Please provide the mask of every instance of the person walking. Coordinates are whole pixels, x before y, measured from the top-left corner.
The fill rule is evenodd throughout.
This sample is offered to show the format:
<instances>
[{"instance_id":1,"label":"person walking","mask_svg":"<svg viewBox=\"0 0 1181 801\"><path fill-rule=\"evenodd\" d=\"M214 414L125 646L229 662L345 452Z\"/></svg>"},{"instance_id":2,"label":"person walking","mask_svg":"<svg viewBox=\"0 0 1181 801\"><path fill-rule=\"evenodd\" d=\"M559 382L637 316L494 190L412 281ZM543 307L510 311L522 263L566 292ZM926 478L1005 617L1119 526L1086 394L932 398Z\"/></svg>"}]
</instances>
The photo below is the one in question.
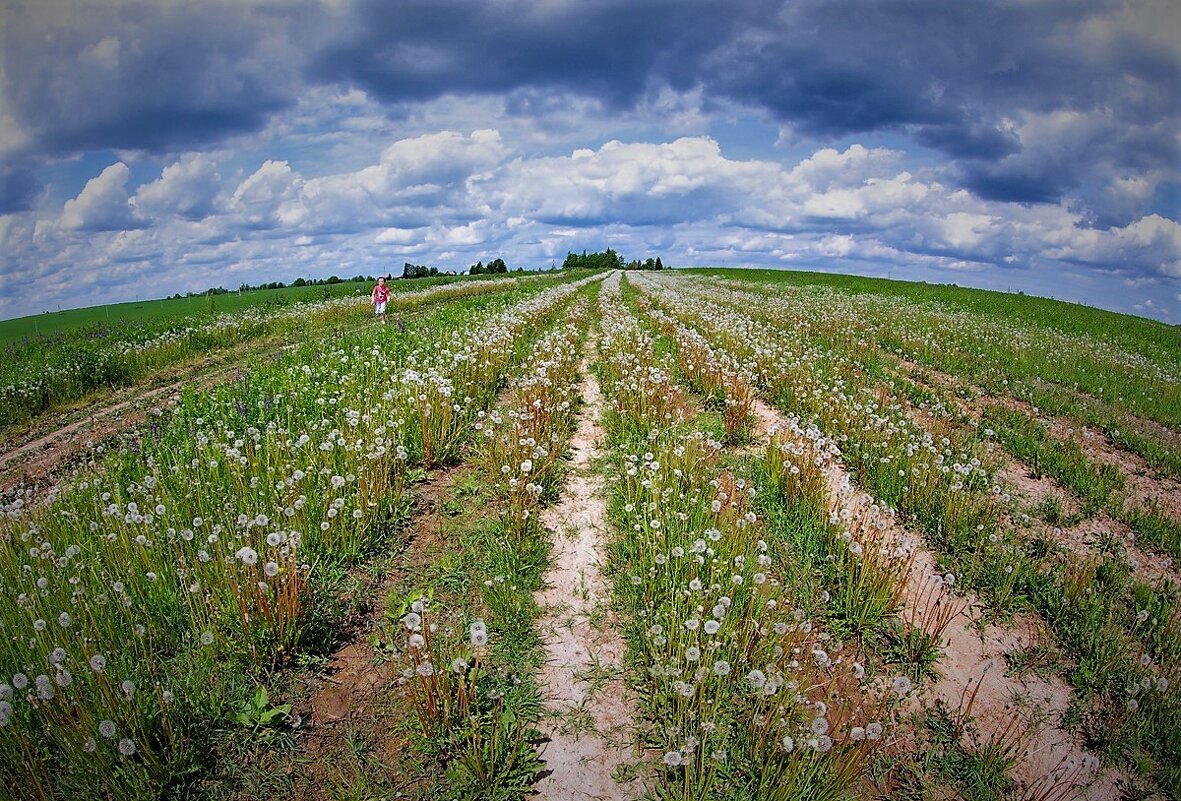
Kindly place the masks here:
<instances>
[{"instance_id":1,"label":"person walking","mask_svg":"<svg viewBox=\"0 0 1181 801\"><path fill-rule=\"evenodd\" d=\"M386 277L379 277L372 291L372 300L375 310L375 316L384 323L386 322L386 309L390 296L390 290L386 283Z\"/></svg>"}]
</instances>

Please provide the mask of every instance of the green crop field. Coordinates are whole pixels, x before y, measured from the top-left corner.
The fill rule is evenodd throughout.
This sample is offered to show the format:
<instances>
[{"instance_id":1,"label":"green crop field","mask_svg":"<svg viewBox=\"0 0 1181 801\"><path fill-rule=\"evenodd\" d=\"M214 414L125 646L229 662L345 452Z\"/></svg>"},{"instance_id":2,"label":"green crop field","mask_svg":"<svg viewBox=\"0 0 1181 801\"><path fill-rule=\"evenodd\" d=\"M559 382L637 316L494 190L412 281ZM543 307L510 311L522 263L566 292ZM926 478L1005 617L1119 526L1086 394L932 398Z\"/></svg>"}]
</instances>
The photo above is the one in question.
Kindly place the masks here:
<instances>
[{"instance_id":1,"label":"green crop field","mask_svg":"<svg viewBox=\"0 0 1181 801\"><path fill-rule=\"evenodd\" d=\"M190 297L157 299L101 305L40 314L0 321L0 346L26 338L72 332L82 328L133 323L169 324L210 315L209 296L195 295ZM373 286L367 282L360 283L346 281L334 284L227 292L213 296L214 313L235 313L253 307L284 306L296 303L347 296L367 296ZM453 275L391 282L391 287L418 288L461 280Z\"/></svg>"},{"instance_id":2,"label":"green crop field","mask_svg":"<svg viewBox=\"0 0 1181 801\"><path fill-rule=\"evenodd\" d=\"M65 398L89 398L118 380L129 386L194 355L275 336L290 346L242 360L224 381L179 389L142 423L90 444L76 468L50 482L12 485L0 512L0 799L507 799L587 797L699 801L959 798L971 801L1181 797L1181 356L1175 327L1054 301L950 287L819 274L747 270L571 271L397 288L387 323L349 296L242 309L141 339L101 339L89 350L68 332L23 351L25 394L9 402L9 422L54 421ZM63 369L54 340L92 371L109 370L102 382Z\"/></svg>"},{"instance_id":3,"label":"green crop field","mask_svg":"<svg viewBox=\"0 0 1181 801\"><path fill-rule=\"evenodd\" d=\"M10 431L64 405L87 398L99 390L137 385L164 367L180 364L213 353L267 339L305 336L316 330L362 323L372 313L368 302L371 284L345 283L253 291L79 309L0 323L13 338L1 345L6 361L0 369L0 433ZM452 285L473 287L473 293L495 285L495 279L442 276L392 281L392 311L414 304L423 292Z\"/></svg>"},{"instance_id":4,"label":"green crop field","mask_svg":"<svg viewBox=\"0 0 1181 801\"><path fill-rule=\"evenodd\" d=\"M961 310L1066 332L1105 337L1135 351L1154 354L1160 358L1176 360L1181 357L1181 326L1083 305L1029 295L967 288L946 284L935 284L837 274L790 270L745 270L733 268L701 268L685 271L767 283L773 285L825 287L847 294L868 294L937 304L949 310Z\"/></svg>"}]
</instances>

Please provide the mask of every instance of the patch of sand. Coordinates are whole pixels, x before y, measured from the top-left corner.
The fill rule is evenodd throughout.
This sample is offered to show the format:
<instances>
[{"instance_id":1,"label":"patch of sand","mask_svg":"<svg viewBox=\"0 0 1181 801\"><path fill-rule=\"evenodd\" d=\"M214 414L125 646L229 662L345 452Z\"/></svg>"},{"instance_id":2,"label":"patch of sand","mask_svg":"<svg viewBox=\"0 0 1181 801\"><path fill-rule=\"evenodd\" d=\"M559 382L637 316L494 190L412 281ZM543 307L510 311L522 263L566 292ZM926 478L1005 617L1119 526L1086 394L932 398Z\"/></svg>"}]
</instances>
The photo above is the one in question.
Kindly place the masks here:
<instances>
[{"instance_id":1,"label":"patch of sand","mask_svg":"<svg viewBox=\"0 0 1181 801\"><path fill-rule=\"evenodd\" d=\"M539 678L546 710L539 727L549 739L542 754L548 772L536 785L540 798L557 800L636 798L644 791L639 780L617 781L636 766L638 748L634 740L634 702L622 678L625 645L608 606L609 592L600 567L605 560L607 521L602 478L592 471L603 433L598 421L603 405L597 379L587 371L581 388L585 404L576 432L570 441L571 471L561 502L544 511L541 520L555 541L545 588L534 595L545 611L539 625L547 658Z\"/></svg>"}]
</instances>

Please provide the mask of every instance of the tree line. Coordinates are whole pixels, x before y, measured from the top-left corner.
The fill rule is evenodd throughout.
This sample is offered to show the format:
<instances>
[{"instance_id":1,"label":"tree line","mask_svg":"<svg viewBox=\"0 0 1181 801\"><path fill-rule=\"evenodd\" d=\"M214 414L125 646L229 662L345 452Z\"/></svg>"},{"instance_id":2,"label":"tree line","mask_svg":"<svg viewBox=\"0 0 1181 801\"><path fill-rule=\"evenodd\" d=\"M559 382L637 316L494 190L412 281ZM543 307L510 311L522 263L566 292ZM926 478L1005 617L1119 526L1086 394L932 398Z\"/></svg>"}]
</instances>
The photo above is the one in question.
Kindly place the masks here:
<instances>
[{"instance_id":1,"label":"tree line","mask_svg":"<svg viewBox=\"0 0 1181 801\"><path fill-rule=\"evenodd\" d=\"M649 257L643 261L633 260L625 263L623 259L614 249L609 248L604 252L599 252L587 254L585 249L581 255L569 252L563 263L563 269L642 270L660 270L665 268L660 257Z\"/></svg>"},{"instance_id":2,"label":"tree line","mask_svg":"<svg viewBox=\"0 0 1181 801\"><path fill-rule=\"evenodd\" d=\"M660 270L665 268L660 257L649 257L643 261L633 260L627 262L613 249L609 248L604 252L587 253L584 249L581 255L569 251L561 269L642 270ZM289 284L281 281L265 282L257 284L242 283L236 291L275 290L289 287L323 286L345 283L375 283L376 279L373 275L357 275L347 279L334 275L317 280L298 277ZM466 272L471 275L502 274L511 272L503 258L498 257L485 264L482 260L470 266ZM416 278L456 274L451 271L441 271L436 267L405 262L400 278ZM232 291L218 285L201 292L176 293L170 297L174 299L186 297L209 296L224 294ZM523 272L523 268L519 267L512 272ZM385 277L392 279L392 272Z\"/></svg>"}]
</instances>

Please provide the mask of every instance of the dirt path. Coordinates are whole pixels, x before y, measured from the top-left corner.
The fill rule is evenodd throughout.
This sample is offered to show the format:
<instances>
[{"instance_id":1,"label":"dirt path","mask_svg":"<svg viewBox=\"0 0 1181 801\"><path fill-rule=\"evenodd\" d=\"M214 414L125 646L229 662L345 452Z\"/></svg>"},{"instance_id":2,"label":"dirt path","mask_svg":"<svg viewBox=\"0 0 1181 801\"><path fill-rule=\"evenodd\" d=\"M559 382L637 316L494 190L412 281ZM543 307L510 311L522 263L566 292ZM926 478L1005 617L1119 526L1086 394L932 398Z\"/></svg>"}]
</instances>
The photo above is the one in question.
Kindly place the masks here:
<instances>
[{"instance_id":1,"label":"dirt path","mask_svg":"<svg viewBox=\"0 0 1181 801\"><path fill-rule=\"evenodd\" d=\"M251 356L277 354L297 347L287 339L264 337L201 356L166 368L135 385L88 397L70 405L38 417L22 430L7 433L0 443L0 495L21 491L26 503L45 495L83 458L92 445L142 424L152 415L161 414L189 385L200 391L230 380L239 375ZM324 338L336 337L340 331L324 333ZM364 326L354 326L346 330L354 330Z\"/></svg>"},{"instance_id":2,"label":"dirt path","mask_svg":"<svg viewBox=\"0 0 1181 801\"><path fill-rule=\"evenodd\" d=\"M920 537L907 529L867 493L854 487L847 471L828 448L817 454L816 444L805 432L758 399L755 404L759 433L764 437L777 430L787 432L796 445L822 457L831 510L850 510L850 531L860 540L883 542L906 549L912 557L905 579L902 618L920 625L934 617L927 611L935 604L963 611L943 632L942 657L937 666L940 678L925 688L915 704L940 703L953 714L971 715L985 745L999 738L1017 753L1016 766L1009 772L1029 798L1053 786L1067 790L1063 798L1076 797L1096 801L1119 798L1117 771L1096 772L1097 759L1087 753L1061 723L1070 701L1070 689L1061 680L1006 676L1005 654L1022 646L1045 627L1041 620L1029 615L1017 621L1013 629L979 625L984 606L976 598L960 596L941 576L934 555L925 548ZM1013 726L1016 716L1024 722Z\"/></svg>"},{"instance_id":3,"label":"dirt path","mask_svg":"<svg viewBox=\"0 0 1181 801\"><path fill-rule=\"evenodd\" d=\"M438 471L416 489L415 508L408 517L405 548L385 572L362 589L367 599L364 614L350 623L348 636L332 655L320 678L308 684L308 697L294 710L302 715L301 752L294 778L297 801L317 801L339 797L341 777L336 763L347 762L350 737L361 731L384 764L396 767L410 748L406 729L393 725L406 717L398 681L402 664L379 650L386 621L386 599L406 570L419 569L430 563L444 539L443 530L451 520L443 506L465 469L459 466Z\"/></svg>"},{"instance_id":4,"label":"dirt path","mask_svg":"<svg viewBox=\"0 0 1181 801\"><path fill-rule=\"evenodd\" d=\"M1181 583L1181 571L1172 557L1140 546L1134 533L1127 523L1114 518L1105 510L1091 517L1060 526L1033 521L1043 532L1076 554L1085 558L1094 554L1105 538L1112 537L1120 542L1127 562L1137 580L1159 588L1166 581ZM1075 519L1082 506L1075 492L1063 486L1055 479L1047 475L1035 476L1029 466L999 447L997 454L996 477L1020 502L1031 513L1047 498L1057 498L1065 519ZM952 435L963 428L949 418L935 416L929 411L904 402L901 407L911 420L937 437L943 434ZM1133 475L1124 471L1132 487L1136 481L1157 482L1145 475ZM1057 430L1062 423L1054 423L1054 436L1063 439L1066 435ZM1173 504L1181 503L1181 490L1173 494ZM1011 401L1020 407L1021 401ZM1032 409L1024 407L1030 414Z\"/></svg>"},{"instance_id":5,"label":"dirt path","mask_svg":"<svg viewBox=\"0 0 1181 801\"><path fill-rule=\"evenodd\" d=\"M581 392L586 404L570 446L573 456L562 502L545 510L541 522L553 533L554 545L545 588L534 595L545 611L539 625L547 657L539 679L546 711L539 727L549 740L542 754L548 772L536 786L541 799L561 800L638 798L643 788L638 780L618 782L638 760L633 739L633 702L622 678L625 645L608 606L609 591L599 566L606 562L605 545L607 521L602 478L593 471L593 462L600 455L602 397L596 377L586 370Z\"/></svg>"},{"instance_id":6,"label":"dirt path","mask_svg":"<svg viewBox=\"0 0 1181 801\"><path fill-rule=\"evenodd\" d=\"M240 372L249 357L255 354L277 353L294 347L284 340L265 339L245 343L164 369L140 383L103 394L95 394L72 405L40 416L22 431L9 433L0 448L0 495L21 487L32 489L35 497L59 481L93 444L140 425L152 414L161 414L187 386L202 390L231 379Z\"/></svg>"}]
</instances>

